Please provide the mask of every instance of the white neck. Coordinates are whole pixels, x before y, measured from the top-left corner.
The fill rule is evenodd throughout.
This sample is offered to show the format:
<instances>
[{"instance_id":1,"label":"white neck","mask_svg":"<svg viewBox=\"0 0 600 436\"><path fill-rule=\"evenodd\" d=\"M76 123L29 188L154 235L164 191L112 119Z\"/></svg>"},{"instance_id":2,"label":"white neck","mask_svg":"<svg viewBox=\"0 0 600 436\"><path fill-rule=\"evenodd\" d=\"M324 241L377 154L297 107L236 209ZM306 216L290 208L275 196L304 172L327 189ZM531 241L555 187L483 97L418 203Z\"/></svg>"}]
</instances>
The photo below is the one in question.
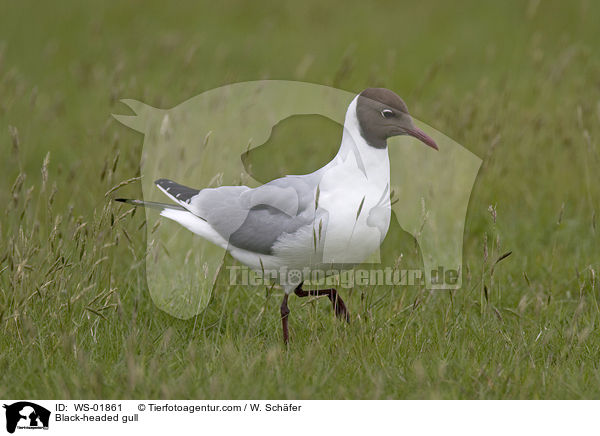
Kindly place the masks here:
<instances>
[{"instance_id":1,"label":"white neck","mask_svg":"<svg viewBox=\"0 0 600 436\"><path fill-rule=\"evenodd\" d=\"M339 151L330 164L341 165L339 164L357 166L364 173L368 180L383 186L388 186L390 179L390 167L387 147L381 148L371 147L362 136L356 112L358 95L349 106L346 114L342 139Z\"/></svg>"}]
</instances>

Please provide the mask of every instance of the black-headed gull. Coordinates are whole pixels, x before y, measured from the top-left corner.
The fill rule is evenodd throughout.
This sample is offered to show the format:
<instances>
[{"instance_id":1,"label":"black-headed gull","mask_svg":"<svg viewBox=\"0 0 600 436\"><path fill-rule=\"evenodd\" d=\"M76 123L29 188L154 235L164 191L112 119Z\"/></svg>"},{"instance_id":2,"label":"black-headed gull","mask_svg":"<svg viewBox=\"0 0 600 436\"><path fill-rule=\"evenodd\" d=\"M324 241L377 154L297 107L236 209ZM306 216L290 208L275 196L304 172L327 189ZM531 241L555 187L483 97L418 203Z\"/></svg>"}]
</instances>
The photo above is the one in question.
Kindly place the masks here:
<instances>
[{"instance_id":1,"label":"black-headed gull","mask_svg":"<svg viewBox=\"0 0 600 436\"><path fill-rule=\"evenodd\" d=\"M437 145L429 136L415 126L402 99L392 91L382 88L369 88L357 95L350 104L346 112L343 135L339 151L332 161L311 174L286 176L255 188L244 186L225 186L200 190L187 187L166 179L155 180L156 185L177 204L167 204L124 199L116 200L139 206L159 208L161 215L180 224L192 232L229 251L235 259L257 271L271 271L284 290L281 312L284 342L288 343L288 296L292 292L301 297L326 295L331 300L336 315L348 321L349 315L345 305L335 289L305 291L301 288L304 280L311 277L314 271L331 271L332 267L348 267L360 263L377 250L387 233L391 217L390 196L390 166L387 147L387 138L400 135L410 135L437 150ZM290 270L298 273L287 274Z\"/></svg>"}]
</instances>

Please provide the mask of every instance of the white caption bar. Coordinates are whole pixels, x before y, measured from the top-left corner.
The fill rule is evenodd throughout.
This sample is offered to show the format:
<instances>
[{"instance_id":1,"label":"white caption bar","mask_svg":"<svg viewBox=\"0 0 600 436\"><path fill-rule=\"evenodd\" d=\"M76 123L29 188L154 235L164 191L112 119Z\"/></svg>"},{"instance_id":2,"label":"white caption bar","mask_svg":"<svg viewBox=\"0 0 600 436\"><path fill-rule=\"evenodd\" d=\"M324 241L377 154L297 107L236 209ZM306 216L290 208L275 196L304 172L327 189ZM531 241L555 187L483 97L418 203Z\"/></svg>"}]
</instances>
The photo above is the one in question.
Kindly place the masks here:
<instances>
[{"instance_id":1,"label":"white caption bar","mask_svg":"<svg viewBox=\"0 0 600 436\"><path fill-rule=\"evenodd\" d=\"M42 435L101 435L162 434L169 431L175 434L215 434L306 435L308 431L317 434L387 434L391 431L401 434L414 434L507 435L516 431L520 434L575 434L597 430L596 413L598 402L538 401L339 401L284 401L242 400L236 401L190 400L156 401L152 400L94 401L1 400L4 407L2 430L19 436L40 435L33 430L45 429Z\"/></svg>"}]
</instances>

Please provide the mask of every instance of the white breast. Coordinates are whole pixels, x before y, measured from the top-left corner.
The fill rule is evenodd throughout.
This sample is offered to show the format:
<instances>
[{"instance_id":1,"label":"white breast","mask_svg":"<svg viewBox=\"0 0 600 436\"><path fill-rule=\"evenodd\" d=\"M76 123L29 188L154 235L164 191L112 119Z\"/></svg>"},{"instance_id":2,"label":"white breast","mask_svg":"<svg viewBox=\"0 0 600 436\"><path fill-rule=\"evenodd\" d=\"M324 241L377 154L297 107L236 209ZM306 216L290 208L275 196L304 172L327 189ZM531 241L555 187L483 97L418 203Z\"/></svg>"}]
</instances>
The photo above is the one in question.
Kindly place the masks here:
<instances>
[{"instance_id":1,"label":"white breast","mask_svg":"<svg viewBox=\"0 0 600 436\"><path fill-rule=\"evenodd\" d=\"M390 166L387 148L380 149L369 146L360 134L355 112L355 100L348 109L340 151L331 164L326 167L320 186L319 206L328 212L329 218L324 240L323 263L359 263L378 250L388 231L391 216L390 193Z\"/></svg>"}]
</instances>

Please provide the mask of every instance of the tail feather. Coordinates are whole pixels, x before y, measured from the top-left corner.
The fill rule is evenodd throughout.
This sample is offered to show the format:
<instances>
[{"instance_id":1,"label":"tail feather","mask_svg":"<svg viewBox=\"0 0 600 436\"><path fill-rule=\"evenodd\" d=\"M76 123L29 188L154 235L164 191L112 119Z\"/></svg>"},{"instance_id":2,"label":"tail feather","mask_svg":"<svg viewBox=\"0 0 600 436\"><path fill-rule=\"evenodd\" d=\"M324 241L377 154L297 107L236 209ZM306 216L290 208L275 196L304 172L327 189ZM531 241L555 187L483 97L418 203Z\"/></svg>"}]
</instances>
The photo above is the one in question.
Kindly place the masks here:
<instances>
[{"instance_id":1,"label":"tail feather","mask_svg":"<svg viewBox=\"0 0 600 436\"><path fill-rule=\"evenodd\" d=\"M183 211L188 211L183 207L178 205L162 203L132 199L116 198L115 201L121 202L135 206L140 206L145 207L162 210L169 209Z\"/></svg>"}]
</instances>

